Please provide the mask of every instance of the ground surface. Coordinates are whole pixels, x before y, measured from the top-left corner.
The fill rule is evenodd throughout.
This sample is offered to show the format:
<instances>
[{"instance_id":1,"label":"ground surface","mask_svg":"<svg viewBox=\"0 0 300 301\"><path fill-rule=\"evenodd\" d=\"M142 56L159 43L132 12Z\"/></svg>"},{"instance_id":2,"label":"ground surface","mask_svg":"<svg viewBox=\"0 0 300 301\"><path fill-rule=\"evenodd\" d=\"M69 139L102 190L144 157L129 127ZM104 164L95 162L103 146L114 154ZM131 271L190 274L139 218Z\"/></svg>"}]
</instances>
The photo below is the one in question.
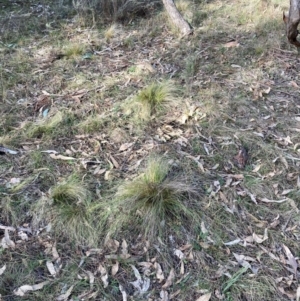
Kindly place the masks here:
<instances>
[{"instance_id":1,"label":"ground surface","mask_svg":"<svg viewBox=\"0 0 300 301\"><path fill-rule=\"evenodd\" d=\"M132 18L123 24L106 25L85 14L80 16L68 7L49 2L40 5L5 0L0 11L0 153L0 300L256 300L299 300L299 271L300 239L299 196L300 124L299 75L300 65L296 49L287 44L281 17L288 4L281 1L238 1L181 1L176 4L194 28L194 36L179 38L163 11L157 11L148 19ZM110 215L105 225L101 224L101 214L113 205L118 188L136 178L143 170L149 157L154 155L165 159L172 168L166 177L185 180L200 192L194 203L199 220L190 220L185 216L178 216L170 222L160 221L158 226L164 230L151 238L142 235L133 221L147 220L144 211L134 209L129 216L131 221L115 235L108 236L105 227L119 221L123 209L118 214ZM172 100L145 117L134 101L141 90L154 83L172 87ZM77 202L64 204L66 196Z\"/></svg>"}]
</instances>

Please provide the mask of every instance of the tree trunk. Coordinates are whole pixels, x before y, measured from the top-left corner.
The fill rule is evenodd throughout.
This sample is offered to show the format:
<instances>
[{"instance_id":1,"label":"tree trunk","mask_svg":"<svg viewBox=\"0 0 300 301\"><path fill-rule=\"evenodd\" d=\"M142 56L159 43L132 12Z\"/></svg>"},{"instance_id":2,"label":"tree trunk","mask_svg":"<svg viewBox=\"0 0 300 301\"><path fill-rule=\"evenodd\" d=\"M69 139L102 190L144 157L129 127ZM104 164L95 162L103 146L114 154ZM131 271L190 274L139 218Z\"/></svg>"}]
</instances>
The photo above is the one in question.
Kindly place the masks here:
<instances>
[{"instance_id":1,"label":"tree trunk","mask_svg":"<svg viewBox=\"0 0 300 301\"><path fill-rule=\"evenodd\" d=\"M286 32L289 42L299 48L300 47L300 43L297 39L298 33L297 27L300 22L300 0L290 0L290 6L289 13L288 15L284 14L283 19L286 25Z\"/></svg>"},{"instance_id":2,"label":"tree trunk","mask_svg":"<svg viewBox=\"0 0 300 301\"><path fill-rule=\"evenodd\" d=\"M188 22L187 23L177 9L173 1L174 0L162 0L166 10L171 20L174 24L180 31L184 36L187 35L191 34L193 31Z\"/></svg>"}]
</instances>

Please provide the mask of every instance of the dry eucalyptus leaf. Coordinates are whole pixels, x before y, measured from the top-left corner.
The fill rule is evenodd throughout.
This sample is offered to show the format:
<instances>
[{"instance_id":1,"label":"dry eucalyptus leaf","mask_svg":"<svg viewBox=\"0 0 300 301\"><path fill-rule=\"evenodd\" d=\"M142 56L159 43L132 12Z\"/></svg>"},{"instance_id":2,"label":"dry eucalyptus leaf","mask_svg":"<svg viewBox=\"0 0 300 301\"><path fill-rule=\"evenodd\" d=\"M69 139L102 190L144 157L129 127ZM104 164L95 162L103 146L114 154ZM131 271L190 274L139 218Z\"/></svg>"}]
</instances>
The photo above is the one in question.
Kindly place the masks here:
<instances>
[{"instance_id":1,"label":"dry eucalyptus leaf","mask_svg":"<svg viewBox=\"0 0 300 301\"><path fill-rule=\"evenodd\" d=\"M268 231L267 227L264 232L264 235L263 236L255 234L254 232L252 236L253 238L253 239L255 242L260 244L261 243L268 239L268 234L267 229Z\"/></svg>"},{"instance_id":2,"label":"dry eucalyptus leaf","mask_svg":"<svg viewBox=\"0 0 300 301\"><path fill-rule=\"evenodd\" d=\"M57 272L52 262L51 261L47 261L46 264L48 270L51 275L51 276L55 277L57 273Z\"/></svg>"},{"instance_id":3,"label":"dry eucalyptus leaf","mask_svg":"<svg viewBox=\"0 0 300 301\"><path fill-rule=\"evenodd\" d=\"M53 259L54 261L60 258L60 257L57 251L56 246L56 242L55 242L52 247L52 253Z\"/></svg>"},{"instance_id":4,"label":"dry eucalyptus leaf","mask_svg":"<svg viewBox=\"0 0 300 301\"><path fill-rule=\"evenodd\" d=\"M181 260L184 258L184 254L181 250L177 249L175 249L174 254L176 256Z\"/></svg>"},{"instance_id":5,"label":"dry eucalyptus leaf","mask_svg":"<svg viewBox=\"0 0 300 301\"><path fill-rule=\"evenodd\" d=\"M32 291L34 291L42 289L45 285L49 283L51 281L45 281L38 284L32 285L24 285L18 288L13 291L14 295L19 296L24 296L27 292Z\"/></svg>"},{"instance_id":6,"label":"dry eucalyptus leaf","mask_svg":"<svg viewBox=\"0 0 300 301\"><path fill-rule=\"evenodd\" d=\"M288 200L286 197L286 199L278 200L271 200L266 198L263 198L259 200L266 203L282 203Z\"/></svg>"},{"instance_id":7,"label":"dry eucalyptus leaf","mask_svg":"<svg viewBox=\"0 0 300 301\"><path fill-rule=\"evenodd\" d=\"M159 263L155 262L154 265L155 270L156 268L156 278L157 278L159 283L161 283L165 278L161 267Z\"/></svg>"},{"instance_id":8,"label":"dry eucalyptus leaf","mask_svg":"<svg viewBox=\"0 0 300 301\"><path fill-rule=\"evenodd\" d=\"M119 263L117 260L116 263L112 266L111 271L111 275L114 276L116 275L119 269Z\"/></svg>"},{"instance_id":9,"label":"dry eucalyptus leaf","mask_svg":"<svg viewBox=\"0 0 300 301\"><path fill-rule=\"evenodd\" d=\"M300 286L298 286L296 293L296 301L300 301Z\"/></svg>"},{"instance_id":10,"label":"dry eucalyptus leaf","mask_svg":"<svg viewBox=\"0 0 300 301\"><path fill-rule=\"evenodd\" d=\"M128 253L128 245L126 241L126 240L123 239L122 244L121 243L122 250L121 250L123 255L129 254Z\"/></svg>"},{"instance_id":11,"label":"dry eucalyptus leaf","mask_svg":"<svg viewBox=\"0 0 300 301\"><path fill-rule=\"evenodd\" d=\"M125 143L120 146L119 151L124 151L130 148L134 143L134 142L130 143Z\"/></svg>"},{"instance_id":12,"label":"dry eucalyptus leaf","mask_svg":"<svg viewBox=\"0 0 300 301\"><path fill-rule=\"evenodd\" d=\"M167 279L165 283L162 287L164 289L166 289L172 285L173 281L175 278L175 272L174 268L172 268Z\"/></svg>"},{"instance_id":13,"label":"dry eucalyptus leaf","mask_svg":"<svg viewBox=\"0 0 300 301\"><path fill-rule=\"evenodd\" d=\"M160 293L160 299L161 297L160 301L169 301L169 299L168 292L164 290L163 289Z\"/></svg>"},{"instance_id":14,"label":"dry eucalyptus leaf","mask_svg":"<svg viewBox=\"0 0 300 301\"><path fill-rule=\"evenodd\" d=\"M1 244L0 244L4 249L6 248L10 248L14 249L15 247L15 243L10 239L8 230L9 229L5 228L5 234L1 241Z\"/></svg>"},{"instance_id":15,"label":"dry eucalyptus leaf","mask_svg":"<svg viewBox=\"0 0 300 301\"><path fill-rule=\"evenodd\" d=\"M101 275L101 279L103 283L105 289L107 287L109 283L108 282L108 276L107 271L105 267L106 266L104 266L100 264L98 268L98 272L99 271Z\"/></svg>"},{"instance_id":16,"label":"dry eucalyptus leaf","mask_svg":"<svg viewBox=\"0 0 300 301\"><path fill-rule=\"evenodd\" d=\"M113 239L109 239L105 242L105 246L107 246L113 253L117 252L118 249L120 245L119 241Z\"/></svg>"},{"instance_id":17,"label":"dry eucalyptus leaf","mask_svg":"<svg viewBox=\"0 0 300 301\"><path fill-rule=\"evenodd\" d=\"M5 265L1 268L0 269L0 275L2 275L6 269L6 265Z\"/></svg>"},{"instance_id":18,"label":"dry eucalyptus leaf","mask_svg":"<svg viewBox=\"0 0 300 301\"><path fill-rule=\"evenodd\" d=\"M127 294L122 285L120 283L119 288L119 289L122 295L123 300L121 301L127 301Z\"/></svg>"},{"instance_id":19,"label":"dry eucalyptus leaf","mask_svg":"<svg viewBox=\"0 0 300 301\"><path fill-rule=\"evenodd\" d=\"M68 299L72 292L74 287L74 285L73 285L66 291L67 292L60 295L56 298L56 301L66 301Z\"/></svg>"},{"instance_id":20,"label":"dry eucalyptus leaf","mask_svg":"<svg viewBox=\"0 0 300 301\"><path fill-rule=\"evenodd\" d=\"M119 164L114 157L110 154L109 156L112 162L114 167L117 169L119 169L120 165Z\"/></svg>"},{"instance_id":21,"label":"dry eucalyptus leaf","mask_svg":"<svg viewBox=\"0 0 300 301\"><path fill-rule=\"evenodd\" d=\"M66 160L64 161L71 160L76 160L76 158L70 157L65 156L61 155L50 154L50 156L52 159L59 160Z\"/></svg>"},{"instance_id":22,"label":"dry eucalyptus leaf","mask_svg":"<svg viewBox=\"0 0 300 301\"><path fill-rule=\"evenodd\" d=\"M139 272L135 266L131 265L132 268L134 272L136 279L134 282L130 282L130 284L132 284L136 290L135 293L135 295L141 295L148 291L148 290L150 287L150 279L144 276L143 279L141 276Z\"/></svg>"},{"instance_id":23,"label":"dry eucalyptus leaf","mask_svg":"<svg viewBox=\"0 0 300 301\"><path fill-rule=\"evenodd\" d=\"M212 293L208 293L204 295L203 295L197 299L195 300L198 301L209 301L211 297Z\"/></svg>"},{"instance_id":24,"label":"dry eucalyptus leaf","mask_svg":"<svg viewBox=\"0 0 300 301\"><path fill-rule=\"evenodd\" d=\"M89 278L90 287L92 288L93 284L94 284L95 278L94 274L90 271L87 271L87 274Z\"/></svg>"},{"instance_id":25,"label":"dry eucalyptus leaf","mask_svg":"<svg viewBox=\"0 0 300 301\"><path fill-rule=\"evenodd\" d=\"M297 262L295 258L288 247L283 244L283 248L287 257L288 258L287 263L292 267L295 274L295 275L297 274L297 270L298 266Z\"/></svg>"}]
</instances>

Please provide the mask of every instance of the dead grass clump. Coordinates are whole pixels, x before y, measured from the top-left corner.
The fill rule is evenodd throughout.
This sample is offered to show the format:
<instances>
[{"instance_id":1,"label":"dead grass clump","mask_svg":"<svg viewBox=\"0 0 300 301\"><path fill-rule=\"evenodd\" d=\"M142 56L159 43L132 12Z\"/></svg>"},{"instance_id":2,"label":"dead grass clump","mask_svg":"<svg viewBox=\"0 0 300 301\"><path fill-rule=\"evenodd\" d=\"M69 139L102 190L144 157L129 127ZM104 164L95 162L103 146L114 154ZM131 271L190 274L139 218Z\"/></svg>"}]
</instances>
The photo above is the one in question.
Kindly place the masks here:
<instances>
[{"instance_id":1,"label":"dead grass clump","mask_svg":"<svg viewBox=\"0 0 300 301\"><path fill-rule=\"evenodd\" d=\"M107 202L103 212L109 222L108 234L112 235L127 227L135 229L138 233L142 233L146 238L151 240L157 235L163 236L174 223L183 227L189 232L193 231L201 221L201 209L195 210L197 206L197 199L201 197L200 190L191 185L183 178L173 178L169 175L170 167L166 160L156 157L151 157L143 173L131 181L127 182L120 186L113 200L108 205Z\"/></svg>"}]
</instances>

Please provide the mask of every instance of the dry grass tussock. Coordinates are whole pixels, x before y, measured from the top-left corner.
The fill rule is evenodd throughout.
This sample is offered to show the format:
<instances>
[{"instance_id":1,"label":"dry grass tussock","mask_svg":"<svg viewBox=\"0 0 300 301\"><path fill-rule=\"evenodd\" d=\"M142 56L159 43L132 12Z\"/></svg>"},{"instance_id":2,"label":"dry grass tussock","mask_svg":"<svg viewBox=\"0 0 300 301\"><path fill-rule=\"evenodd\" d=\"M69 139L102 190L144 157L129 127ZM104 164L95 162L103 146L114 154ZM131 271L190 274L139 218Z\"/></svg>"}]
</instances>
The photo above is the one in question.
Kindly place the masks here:
<instances>
[{"instance_id":1,"label":"dry grass tussock","mask_svg":"<svg viewBox=\"0 0 300 301\"><path fill-rule=\"evenodd\" d=\"M74 1L74 5L66 1L7 1L1 1L0 19L0 118L0 299L7 300L108 300L160 300L286 301L297 300L299 260L299 150L300 136L299 105L300 67L295 49L288 44L281 19L288 4L278 0L259 1L175 1L184 16L194 28L194 35L179 39L166 19L166 12L155 9L157 1Z\"/></svg>"}]
</instances>

